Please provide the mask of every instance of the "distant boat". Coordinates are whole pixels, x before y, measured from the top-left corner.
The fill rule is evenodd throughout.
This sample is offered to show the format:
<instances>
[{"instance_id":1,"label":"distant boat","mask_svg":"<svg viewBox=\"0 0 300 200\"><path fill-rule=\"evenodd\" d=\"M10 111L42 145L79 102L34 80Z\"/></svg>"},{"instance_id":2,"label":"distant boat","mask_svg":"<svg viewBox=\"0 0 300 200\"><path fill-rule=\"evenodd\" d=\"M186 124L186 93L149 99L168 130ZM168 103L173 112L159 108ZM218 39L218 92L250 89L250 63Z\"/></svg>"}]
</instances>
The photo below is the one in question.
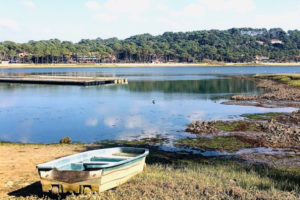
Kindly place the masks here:
<instances>
[{"instance_id":1,"label":"distant boat","mask_svg":"<svg viewBox=\"0 0 300 200\"><path fill-rule=\"evenodd\" d=\"M41 179L42 188L43 192L49 192L54 194L65 193L84 193L86 194L94 192L99 193L118 186L124 183L137 174L143 171L146 157L149 153L148 149L128 147L119 147L115 148L111 148L89 151L65 157L42 164L36 165Z\"/></svg>"}]
</instances>

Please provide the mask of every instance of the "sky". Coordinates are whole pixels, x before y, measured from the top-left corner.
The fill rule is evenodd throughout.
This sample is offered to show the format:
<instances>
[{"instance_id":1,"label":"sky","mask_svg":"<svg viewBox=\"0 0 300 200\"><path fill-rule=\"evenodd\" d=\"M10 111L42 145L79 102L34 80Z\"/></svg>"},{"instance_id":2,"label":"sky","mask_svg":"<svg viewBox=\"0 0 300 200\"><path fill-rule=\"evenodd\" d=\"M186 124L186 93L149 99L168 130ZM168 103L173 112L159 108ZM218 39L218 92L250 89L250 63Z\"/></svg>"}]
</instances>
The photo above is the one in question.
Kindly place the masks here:
<instances>
[{"instance_id":1,"label":"sky","mask_svg":"<svg viewBox=\"0 0 300 200\"><path fill-rule=\"evenodd\" d=\"M55 38L62 40L77 42L81 39L94 39L99 37L104 39L114 37L124 39L137 34L149 33L153 35L158 35L168 31L182 32L198 30L223 29L246 27L261 28L269 28L280 27L286 30L300 29L300 0L0 0L0 41L28 42L30 40L43 40Z\"/></svg>"}]
</instances>

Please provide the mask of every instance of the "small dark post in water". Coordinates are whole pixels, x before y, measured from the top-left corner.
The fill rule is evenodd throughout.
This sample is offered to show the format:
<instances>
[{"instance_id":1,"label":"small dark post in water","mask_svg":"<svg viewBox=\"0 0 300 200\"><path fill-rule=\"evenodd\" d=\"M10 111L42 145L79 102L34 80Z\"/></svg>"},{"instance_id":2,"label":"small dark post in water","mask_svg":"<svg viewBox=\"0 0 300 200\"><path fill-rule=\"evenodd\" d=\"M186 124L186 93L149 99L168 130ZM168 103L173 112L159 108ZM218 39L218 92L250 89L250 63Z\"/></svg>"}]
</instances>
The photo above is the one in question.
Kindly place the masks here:
<instances>
[{"instance_id":1,"label":"small dark post in water","mask_svg":"<svg viewBox=\"0 0 300 200\"><path fill-rule=\"evenodd\" d=\"M152 98L152 103L155 104L155 100L153 99Z\"/></svg>"}]
</instances>

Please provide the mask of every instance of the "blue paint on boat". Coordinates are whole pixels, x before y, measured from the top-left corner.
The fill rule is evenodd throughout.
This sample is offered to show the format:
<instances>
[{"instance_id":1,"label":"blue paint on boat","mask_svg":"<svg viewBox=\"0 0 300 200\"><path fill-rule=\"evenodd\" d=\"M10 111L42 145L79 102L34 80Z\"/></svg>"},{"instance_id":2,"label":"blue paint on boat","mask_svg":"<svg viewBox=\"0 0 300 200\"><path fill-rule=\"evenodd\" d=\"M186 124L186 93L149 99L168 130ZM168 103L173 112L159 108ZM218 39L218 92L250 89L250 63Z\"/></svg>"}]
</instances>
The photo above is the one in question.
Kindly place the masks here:
<instances>
[{"instance_id":1,"label":"blue paint on boat","mask_svg":"<svg viewBox=\"0 0 300 200\"><path fill-rule=\"evenodd\" d=\"M45 163L37 165L38 170L47 170L56 169L62 171L77 171L86 170L105 169L119 166L128 163L132 163L140 160L145 157L149 154L149 150L144 148L122 147L113 148L94 150L65 157Z\"/></svg>"}]
</instances>

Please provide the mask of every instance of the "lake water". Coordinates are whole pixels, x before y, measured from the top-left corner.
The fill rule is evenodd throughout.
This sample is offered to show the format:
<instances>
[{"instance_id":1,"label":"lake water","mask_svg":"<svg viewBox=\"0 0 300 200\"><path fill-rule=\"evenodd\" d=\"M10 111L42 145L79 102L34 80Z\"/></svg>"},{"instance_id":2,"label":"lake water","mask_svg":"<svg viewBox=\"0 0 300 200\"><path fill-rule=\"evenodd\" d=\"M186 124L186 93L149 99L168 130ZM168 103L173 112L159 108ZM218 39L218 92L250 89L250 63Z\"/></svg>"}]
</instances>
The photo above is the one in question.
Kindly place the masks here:
<instances>
[{"instance_id":1,"label":"lake water","mask_svg":"<svg viewBox=\"0 0 300 200\"><path fill-rule=\"evenodd\" d=\"M12 69L0 70L0 73L30 73L63 74L97 76L111 76L126 77L130 80L128 85L113 85L82 87L78 86L27 85L17 84L0 84L0 140L7 141L29 143L56 143L65 136L70 136L73 141L90 143L108 139L129 139L159 136L173 138L178 138L188 136L184 131L186 125L194 120L233 119L240 118L240 114L283 111L290 112L294 110L293 108L270 109L246 106L224 105L220 103L232 95L241 93L256 94L260 92L253 81L229 78L228 75L247 75L259 73L300 73L300 67L187 67L185 68L86 68L32 69Z\"/></svg>"}]
</instances>

